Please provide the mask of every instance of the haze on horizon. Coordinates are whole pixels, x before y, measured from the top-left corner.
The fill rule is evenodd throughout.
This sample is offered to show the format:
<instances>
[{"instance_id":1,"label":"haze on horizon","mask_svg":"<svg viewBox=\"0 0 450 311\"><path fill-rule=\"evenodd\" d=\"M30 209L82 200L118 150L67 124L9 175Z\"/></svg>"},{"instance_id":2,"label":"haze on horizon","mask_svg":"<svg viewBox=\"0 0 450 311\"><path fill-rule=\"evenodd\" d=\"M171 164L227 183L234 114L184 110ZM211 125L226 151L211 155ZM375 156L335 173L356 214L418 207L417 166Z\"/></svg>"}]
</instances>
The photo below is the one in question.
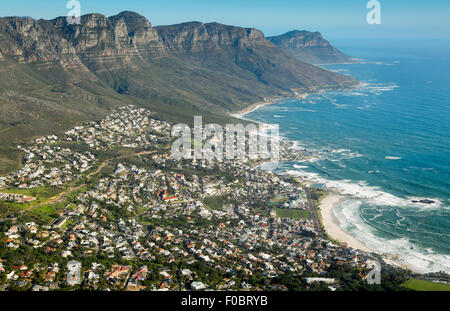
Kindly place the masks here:
<instances>
[{"instance_id":1,"label":"haze on horizon","mask_svg":"<svg viewBox=\"0 0 450 311\"><path fill-rule=\"evenodd\" d=\"M450 38L450 18L450 1L442 0L421 1L417 0L398 0L394 1L380 0L382 21L381 25L367 25L366 16L369 11L366 7L368 0L348 0L344 1L326 0L231 0L224 1L214 0L197 0L193 3L185 0L126 0L99 0L95 1L79 0L81 4L82 15L90 13L100 13L110 17L122 11L134 11L147 17L153 25L164 25L180 23L189 21L216 22L245 27L253 27L261 30L268 36L281 34L294 29L314 31L320 31L329 39L349 39L356 38L360 39L401 38L411 39L418 38ZM0 16L29 16L37 19L41 18L48 19L67 15L66 0L16 0L3 2L0 11Z\"/></svg>"}]
</instances>

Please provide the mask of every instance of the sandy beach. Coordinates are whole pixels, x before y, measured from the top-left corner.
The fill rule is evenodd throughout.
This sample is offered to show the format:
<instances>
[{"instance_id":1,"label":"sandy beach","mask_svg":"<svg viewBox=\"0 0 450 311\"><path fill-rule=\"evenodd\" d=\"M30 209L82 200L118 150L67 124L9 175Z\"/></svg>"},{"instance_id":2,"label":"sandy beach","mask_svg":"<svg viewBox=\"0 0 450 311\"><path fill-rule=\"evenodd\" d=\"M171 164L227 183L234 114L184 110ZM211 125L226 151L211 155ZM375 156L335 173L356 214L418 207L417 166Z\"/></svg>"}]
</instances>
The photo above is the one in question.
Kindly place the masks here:
<instances>
[{"instance_id":1,"label":"sandy beach","mask_svg":"<svg viewBox=\"0 0 450 311\"><path fill-rule=\"evenodd\" d=\"M285 97L275 97L273 98L267 99L264 101L255 103L244 109L235 113L231 114L231 116L241 119L246 119L242 116L253 111L263 106L269 105L272 104ZM296 98L302 99L308 96L308 93L303 93L301 94L297 94L291 97Z\"/></svg>"},{"instance_id":2,"label":"sandy beach","mask_svg":"<svg viewBox=\"0 0 450 311\"><path fill-rule=\"evenodd\" d=\"M239 111L235 113L230 114L231 116L236 118L238 119L247 120L244 116L244 115L253 111L261 107L267 105L272 104L275 102L272 100L266 100L268 101L260 102L256 103L251 105L243 110ZM255 122L257 121L252 121ZM261 122L256 122L259 123Z\"/></svg>"},{"instance_id":3,"label":"sandy beach","mask_svg":"<svg viewBox=\"0 0 450 311\"><path fill-rule=\"evenodd\" d=\"M370 249L361 242L353 237L345 231L340 227L339 221L336 217L333 212L333 206L339 202L343 197L335 193L331 192L322 200L320 205L320 209L322 221L326 231L330 237L340 242L346 243L350 247L364 251L369 252L374 252Z\"/></svg>"},{"instance_id":4,"label":"sandy beach","mask_svg":"<svg viewBox=\"0 0 450 311\"><path fill-rule=\"evenodd\" d=\"M320 205L320 210L322 221L326 231L331 238L338 241L342 243L346 243L347 246L367 252L376 252L368 247L360 241L355 238L348 233L340 227L339 221L333 212L333 208L338 202L344 198L343 196L338 194L334 192L329 192L327 196L323 199ZM410 267L404 262L400 258L399 254L393 254L385 253L381 255L386 263L400 267L406 269L413 269Z\"/></svg>"}]
</instances>

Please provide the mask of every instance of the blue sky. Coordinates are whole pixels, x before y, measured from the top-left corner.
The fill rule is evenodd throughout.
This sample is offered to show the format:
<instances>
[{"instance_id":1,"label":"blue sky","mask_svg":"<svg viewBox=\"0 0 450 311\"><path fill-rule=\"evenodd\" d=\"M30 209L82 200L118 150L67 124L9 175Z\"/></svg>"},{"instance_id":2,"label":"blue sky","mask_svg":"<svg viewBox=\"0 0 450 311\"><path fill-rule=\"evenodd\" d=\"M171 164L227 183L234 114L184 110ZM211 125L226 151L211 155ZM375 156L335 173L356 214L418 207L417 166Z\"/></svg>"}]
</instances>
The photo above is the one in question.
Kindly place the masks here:
<instances>
[{"instance_id":1,"label":"blue sky","mask_svg":"<svg viewBox=\"0 0 450 311\"><path fill-rule=\"evenodd\" d=\"M293 29L304 29L314 31L321 31L327 38L344 39L359 38L363 39L372 38L450 38L450 0L380 0L382 21L381 25L367 25L366 16L369 11L366 7L368 0L215 0L79 0L81 4L82 14L95 12L110 16L125 10L135 11L149 18L153 25L163 25L195 20L206 22L216 21L222 23L248 27L254 27L263 31L267 35L274 35L283 33ZM58 16L64 16L69 12L66 8L67 0L1 0L0 16L30 16L34 18L52 18Z\"/></svg>"}]
</instances>

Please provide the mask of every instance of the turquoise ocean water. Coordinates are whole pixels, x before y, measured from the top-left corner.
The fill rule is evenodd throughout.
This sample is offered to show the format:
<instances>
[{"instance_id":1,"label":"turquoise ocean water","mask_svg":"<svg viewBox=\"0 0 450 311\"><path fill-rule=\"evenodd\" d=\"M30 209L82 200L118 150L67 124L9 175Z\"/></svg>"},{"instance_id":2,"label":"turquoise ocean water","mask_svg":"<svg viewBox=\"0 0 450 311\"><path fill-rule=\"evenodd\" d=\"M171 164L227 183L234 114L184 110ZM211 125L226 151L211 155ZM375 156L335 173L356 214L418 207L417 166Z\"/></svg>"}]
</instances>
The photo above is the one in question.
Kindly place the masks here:
<instances>
[{"instance_id":1,"label":"turquoise ocean water","mask_svg":"<svg viewBox=\"0 0 450 311\"><path fill-rule=\"evenodd\" d=\"M345 230L377 252L396 254L413 269L420 272L441 271L450 272L450 45L447 41L430 41L428 42L406 41L341 43L340 47L347 53L362 60L359 64L328 65L323 68L352 76L364 83L363 87L348 91L331 91L310 95L304 99L285 99L248 113L245 117L253 120L280 125L280 133L286 138L297 142L297 147L317 152L318 158L309 162L283 163L277 168L278 172L304 176L341 192L346 198L336 207L334 212Z\"/></svg>"}]
</instances>

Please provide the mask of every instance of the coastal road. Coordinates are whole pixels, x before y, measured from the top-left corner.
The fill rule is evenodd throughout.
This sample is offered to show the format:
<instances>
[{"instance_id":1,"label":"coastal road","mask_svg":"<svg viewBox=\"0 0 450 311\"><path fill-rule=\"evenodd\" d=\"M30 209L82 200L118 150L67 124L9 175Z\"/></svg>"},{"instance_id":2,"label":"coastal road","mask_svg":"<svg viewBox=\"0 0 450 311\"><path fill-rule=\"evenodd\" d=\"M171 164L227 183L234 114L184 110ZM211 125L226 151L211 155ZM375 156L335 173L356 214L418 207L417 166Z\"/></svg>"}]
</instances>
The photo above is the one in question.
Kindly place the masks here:
<instances>
[{"instance_id":1,"label":"coastal road","mask_svg":"<svg viewBox=\"0 0 450 311\"><path fill-rule=\"evenodd\" d=\"M318 220L316 208L314 206L311 194L310 193L309 189L305 188L304 187L307 199L307 205L310 211L311 218L313 221L315 229L319 234L322 234L322 231Z\"/></svg>"}]
</instances>

